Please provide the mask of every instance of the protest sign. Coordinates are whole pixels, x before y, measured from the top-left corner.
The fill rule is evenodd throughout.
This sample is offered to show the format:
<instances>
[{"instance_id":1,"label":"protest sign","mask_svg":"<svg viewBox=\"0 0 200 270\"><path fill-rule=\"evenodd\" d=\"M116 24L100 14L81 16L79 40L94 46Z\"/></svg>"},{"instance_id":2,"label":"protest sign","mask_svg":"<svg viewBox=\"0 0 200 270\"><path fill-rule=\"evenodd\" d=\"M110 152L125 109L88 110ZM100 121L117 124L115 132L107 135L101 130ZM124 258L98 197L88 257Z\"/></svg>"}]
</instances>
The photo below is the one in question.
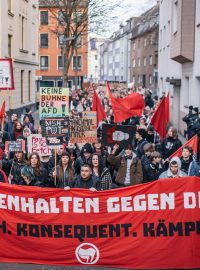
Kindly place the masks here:
<instances>
[{"instance_id":1,"label":"protest sign","mask_svg":"<svg viewBox=\"0 0 200 270\"><path fill-rule=\"evenodd\" d=\"M67 118L48 118L41 120L42 134L45 138L46 137L47 144L51 149L55 148L52 146L58 146L62 144L63 144L63 140L64 136L65 138L69 136L69 119Z\"/></svg>"},{"instance_id":2,"label":"protest sign","mask_svg":"<svg viewBox=\"0 0 200 270\"><path fill-rule=\"evenodd\" d=\"M25 141L23 140L18 140L16 141L6 141L5 144L5 150L8 152L17 152L21 151L19 152L23 151L24 153L25 149Z\"/></svg>"},{"instance_id":3,"label":"protest sign","mask_svg":"<svg viewBox=\"0 0 200 270\"><path fill-rule=\"evenodd\" d=\"M50 87L41 87L40 90L40 118L59 117L64 117L69 115L69 90L68 88Z\"/></svg>"},{"instance_id":4,"label":"protest sign","mask_svg":"<svg viewBox=\"0 0 200 270\"><path fill-rule=\"evenodd\" d=\"M90 112L84 111L82 117L72 116L70 116L70 142L73 143L93 143L97 142L97 130L96 125L97 121L96 116L96 112L88 111Z\"/></svg>"},{"instance_id":5,"label":"protest sign","mask_svg":"<svg viewBox=\"0 0 200 270\"><path fill-rule=\"evenodd\" d=\"M48 156L51 155L51 149L49 149L46 143L46 139L44 136L43 138L41 134L32 134L28 137L27 141L28 147L28 153L38 152L36 153L38 153L40 157L44 156Z\"/></svg>"},{"instance_id":6,"label":"protest sign","mask_svg":"<svg viewBox=\"0 0 200 270\"><path fill-rule=\"evenodd\" d=\"M186 178L166 179L152 182L147 184L95 193L88 190L76 189L54 191L56 189L18 186L13 185L11 190L10 185L0 183L0 242L2 247L0 251L0 262L44 264L78 266L113 267L131 269L200 269L200 258L199 254L200 246L200 182L198 177L184 177Z\"/></svg>"},{"instance_id":7,"label":"protest sign","mask_svg":"<svg viewBox=\"0 0 200 270\"><path fill-rule=\"evenodd\" d=\"M14 79L13 72L12 59L0 59L0 90L14 90Z\"/></svg>"},{"instance_id":8,"label":"protest sign","mask_svg":"<svg viewBox=\"0 0 200 270\"><path fill-rule=\"evenodd\" d=\"M102 127L102 144L105 146L112 146L116 144L117 144L122 147L125 147L129 145L132 145L136 129L134 126L113 125L110 124L103 124Z\"/></svg>"}]
</instances>

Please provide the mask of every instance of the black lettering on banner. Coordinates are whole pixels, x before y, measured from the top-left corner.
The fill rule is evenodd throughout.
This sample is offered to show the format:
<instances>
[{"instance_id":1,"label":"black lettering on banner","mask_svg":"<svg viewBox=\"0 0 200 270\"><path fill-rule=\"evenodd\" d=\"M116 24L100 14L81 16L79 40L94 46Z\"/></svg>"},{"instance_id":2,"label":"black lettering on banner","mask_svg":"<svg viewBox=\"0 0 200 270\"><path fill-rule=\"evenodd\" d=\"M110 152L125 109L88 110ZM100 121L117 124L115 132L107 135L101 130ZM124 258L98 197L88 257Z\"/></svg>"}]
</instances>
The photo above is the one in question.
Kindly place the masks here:
<instances>
[{"instance_id":1,"label":"black lettering on banner","mask_svg":"<svg viewBox=\"0 0 200 270\"><path fill-rule=\"evenodd\" d=\"M54 225L54 231L57 233L54 234L54 238L62 238L63 236L62 229L62 225Z\"/></svg>"},{"instance_id":2,"label":"black lettering on banner","mask_svg":"<svg viewBox=\"0 0 200 270\"><path fill-rule=\"evenodd\" d=\"M29 236L37 238L41 237L40 236L39 226L38 225L30 224L29 227Z\"/></svg>"},{"instance_id":3,"label":"black lettering on banner","mask_svg":"<svg viewBox=\"0 0 200 270\"><path fill-rule=\"evenodd\" d=\"M75 225L74 228L74 238L78 238L80 242L83 242L85 237L85 226L83 225Z\"/></svg>"},{"instance_id":4,"label":"black lettering on banner","mask_svg":"<svg viewBox=\"0 0 200 270\"><path fill-rule=\"evenodd\" d=\"M3 234L7 233L7 229L6 226L7 228L6 221L2 221L2 223L0 225L0 232L2 229L2 233L5 233Z\"/></svg>"},{"instance_id":5,"label":"black lettering on banner","mask_svg":"<svg viewBox=\"0 0 200 270\"><path fill-rule=\"evenodd\" d=\"M95 224L94 226L90 227L92 226L86 226L87 234L87 238L97 238L97 227Z\"/></svg>"},{"instance_id":6,"label":"black lettering on banner","mask_svg":"<svg viewBox=\"0 0 200 270\"><path fill-rule=\"evenodd\" d=\"M27 225L28 224L25 224L17 223L17 236L28 236Z\"/></svg>"},{"instance_id":7,"label":"black lettering on banner","mask_svg":"<svg viewBox=\"0 0 200 270\"><path fill-rule=\"evenodd\" d=\"M177 224L171 223L169 223L169 236L174 236L174 235L177 231L178 236L183 236L183 229L182 222L178 222Z\"/></svg>"},{"instance_id":8,"label":"black lettering on banner","mask_svg":"<svg viewBox=\"0 0 200 270\"><path fill-rule=\"evenodd\" d=\"M186 222L184 223L185 227L185 236L190 236L190 233L195 231L195 223L193 222Z\"/></svg>"},{"instance_id":9,"label":"black lettering on banner","mask_svg":"<svg viewBox=\"0 0 200 270\"><path fill-rule=\"evenodd\" d=\"M99 237L102 238L107 238L108 236L108 234L106 234L107 225L99 225Z\"/></svg>"},{"instance_id":10,"label":"black lettering on banner","mask_svg":"<svg viewBox=\"0 0 200 270\"><path fill-rule=\"evenodd\" d=\"M168 236L167 228L165 224L164 225L164 220L159 220L159 224L157 226L156 231L156 235L157 237L164 236Z\"/></svg>"},{"instance_id":11,"label":"black lettering on banner","mask_svg":"<svg viewBox=\"0 0 200 270\"><path fill-rule=\"evenodd\" d=\"M53 236L52 225L41 225L41 237L50 237L51 238Z\"/></svg>"},{"instance_id":12,"label":"black lettering on banner","mask_svg":"<svg viewBox=\"0 0 200 270\"><path fill-rule=\"evenodd\" d=\"M124 228L124 236L128 237L130 232L129 233L129 228L133 227L132 226L132 224L122 224L121 227Z\"/></svg>"},{"instance_id":13,"label":"black lettering on banner","mask_svg":"<svg viewBox=\"0 0 200 270\"><path fill-rule=\"evenodd\" d=\"M155 223L148 223L150 224L146 223L143 223L143 233L144 237L150 237L148 236L155 237L154 224Z\"/></svg>"},{"instance_id":14,"label":"black lettering on banner","mask_svg":"<svg viewBox=\"0 0 200 270\"><path fill-rule=\"evenodd\" d=\"M64 228L64 237L67 238L73 238L72 233L72 225L65 225Z\"/></svg>"},{"instance_id":15,"label":"black lettering on banner","mask_svg":"<svg viewBox=\"0 0 200 270\"><path fill-rule=\"evenodd\" d=\"M109 226L109 236L112 237L120 237L120 224L112 225L111 223Z\"/></svg>"}]
</instances>

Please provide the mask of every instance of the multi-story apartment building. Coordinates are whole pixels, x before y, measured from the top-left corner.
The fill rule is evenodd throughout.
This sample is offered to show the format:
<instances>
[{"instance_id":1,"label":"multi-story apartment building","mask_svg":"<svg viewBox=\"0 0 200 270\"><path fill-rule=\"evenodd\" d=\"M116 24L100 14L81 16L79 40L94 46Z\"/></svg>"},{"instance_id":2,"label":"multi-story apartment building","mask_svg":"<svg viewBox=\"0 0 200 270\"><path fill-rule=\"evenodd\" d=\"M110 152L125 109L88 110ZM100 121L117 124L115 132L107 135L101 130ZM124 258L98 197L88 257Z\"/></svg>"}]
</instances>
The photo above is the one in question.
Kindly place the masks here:
<instances>
[{"instance_id":1,"label":"multi-story apartment building","mask_svg":"<svg viewBox=\"0 0 200 270\"><path fill-rule=\"evenodd\" d=\"M106 79L111 82L130 83L130 64L131 42L130 40L131 36L132 19L130 19L125 26L121 26L119 30L117 31L107 40L100 46L100 80L104 83Z\"/></svg>"},{"instance_id":2,"label":"multi-story apartment building","mask_svg":"<svg viewBox=\"0 0 200 270\"><path fill-rule=\"evenodd\" d=\"M102 38L91 38L89 42L88 55L88 79L93 83L98 83L100 79L100 46L104 41L104 39Z\"/></svg>"},{"instance_id":3,"label":"multi-story apartment building","mask_svg":"<svg viewBox=\"0 0 200 270\"><path fill-rule=\"evenodd\" d=\"M60 9L59 5L55 5L52 7L43 0L39 0L39 50L40 66L38 71L37 69L37 89L42 86L47 86L52 87L57 86L61 87L63 84L63 76L67 74L63 74L63 61L62 48L63 44L62 40L63 36L58 34L57 29L58 24L57 17L53 15L50 9L53 10L53 14L59 14ZM80 36L80 40L77 44L74 55L71 62L68 75L68 85L72 89L76 82L80 86L81 86L85 77L87 77L88 65L88 36L86 31ZM81 6L80 11L81 13Z\"/></svg>"},{"instance_id":4,"label":"multi-story apartment building","mask_svg":"<svg viewBox=\"0 0 200 270\"><path fill-rule=\"evenodd\" d=\"M200 52L199 48L200 42L200 0L162 0L160 4L160 27L159 34L160 32L159 45L159 88L161 92L170 90L171 102L171 121L182 133L186 125L182 122L182 117L189 111L185 107L189 105L200 107Z\"/></svg>"},{"instance_id":5,"label":"multi-story apartment building","mask_svg":"<svg viewBox=\"0 0 200 270\"><path fill-rule=\"evenodd\" d=\"M6 110L10 112L22 113L25 107L34 108L35 106L35 71L38 66L38 48L37 44L38 28L38 0L28 0L30 1L20 0L16 1L12 0L0 1L0 58L12 58L14 73L14 80L15 90L1 92L1 101L6 99Z\"/></svg>"},{"instance_id":6,"label":"multi-story apartment building","mask_svg":"<svg viewBox=\"0 0 200 270\"><path fill-rule=\"evenodd\" d=\"M143 86L155 90L157 89L158 59L158 34L159 12L159 4L156 5L142 15L135 19L134 24L132 31L132 46L131 61L132 59L131 68L131 77L132 81L135 86Z\"/></svg>"}]
</instances>

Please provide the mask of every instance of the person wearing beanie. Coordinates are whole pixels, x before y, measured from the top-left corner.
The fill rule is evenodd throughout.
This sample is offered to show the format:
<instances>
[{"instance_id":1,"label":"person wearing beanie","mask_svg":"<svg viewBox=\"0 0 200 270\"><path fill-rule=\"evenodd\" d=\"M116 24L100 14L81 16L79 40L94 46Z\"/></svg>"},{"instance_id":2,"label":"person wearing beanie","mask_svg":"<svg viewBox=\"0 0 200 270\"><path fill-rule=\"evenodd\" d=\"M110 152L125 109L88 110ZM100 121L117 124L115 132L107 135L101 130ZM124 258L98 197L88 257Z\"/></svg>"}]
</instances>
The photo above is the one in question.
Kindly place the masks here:
<instances>
[{"instance_id":1,"label":"person wearing beanie","mask_svg":"<svg viewBox=\"0 0 200 270\"><path fill-rule=\"evenodd\" d=\"M80 155L75 162L74 166L75 170L75 172L78 176L79 175L81 170L81 166L84 164L87 164L92 165L92 156L93 150L91 144L87 143L83 146L83 147L81 151L81 154Z\"/></svg>"},{"instance_id":2,"label":"person wearing beanie","mask_svg":"<svg viewBox=\"0 0 200 270\"><path fill-rule=\"evenodd\" d=\"M124 148L125 150L123 156L120 154L116 156L117 155L115 155L119 147L120 146L116 144L116 146L115 144L111 153L108 157L108 161L112 167L113 165L117 172L115 181L120 187L130 186L142 183L143 177L142 166L141 161L137 158L135 153L133 152L132 145L128 145Z\"/></svg>"},{"instance_id":3,"label":"person wearing beanie","mask_svg":"<svg viewBox=\"0 0 200 270\"><path fill-rule=\"evenodd\" d=\"M159 179L176 178L182 177L186 177L188 175L183 171L181 169L181 161L179 157L173 157L170 161L169 165L169 169L163 172L159 177Z\"/></svg>"}]
</instances>

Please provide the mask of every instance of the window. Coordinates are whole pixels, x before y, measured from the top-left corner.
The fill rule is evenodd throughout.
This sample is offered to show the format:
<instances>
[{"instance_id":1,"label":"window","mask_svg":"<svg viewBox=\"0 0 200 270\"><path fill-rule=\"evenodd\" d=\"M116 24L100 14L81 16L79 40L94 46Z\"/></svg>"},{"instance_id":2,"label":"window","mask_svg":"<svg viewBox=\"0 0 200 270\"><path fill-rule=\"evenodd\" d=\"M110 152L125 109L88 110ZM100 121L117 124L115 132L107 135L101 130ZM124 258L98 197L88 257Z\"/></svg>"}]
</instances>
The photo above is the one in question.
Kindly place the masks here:
<instances>
[{"instance_id":1,"label":"window","mask_svg":"<svg viewBox=\"0 0 200 270\"><path fill-rule=\"evenodd\" d=\"M137 49L136 48L136 44L137 43L133 42L133 50Z\"/></svg>"},{"instance_id":2,"label":"window","mask_svg":"<svg viewBox=\"0 0 200 270\"><path fill-rule=\"evenodd\" d=\"M28 71L28 100L31 101L31 71Z\"/></svg>"},{"instance_id":3,"label":"window","mask_svg":"<svg viewBox=\"0 0 200 270\"><path fill-rule=\"evenodd\" d=\"M11 12L12 10L12 0L7 0L8 7L8 11Z\"/></svg>"},{"instance_id":4,"label":"window","mask_svg":"<svg viewBox=\"0 0 200 270\"><path fill-rule=\"evenodd\" d=\"M40 11L40 24L43 25L48 25L48 11Z\"/></svg>"},{"instance_id":5,"label":"window","mask_svg":"<svg viewBox=\"0 0 200 270\"><path fill-rule=\"evenodd\" d=\"M151 55L149 58L149 65L153 65L153 57Z\"/></svg>"},{"instance_id":6,"label":"window","mask_svg":"<svg viewBox=\"0 0 200 270\"><path fill-rule=\"evenodd\" d=\"M151 86L152 82L152 75L149 75L149 83Z\"/></svg>"},{"instance_id":7,"label":"window","mask_svg":"<svg viewBox=\"0 0 200 270\"><path fill-rule=\"evenodd\" d=\"M143 62L144 64L145 67L146 65L146 57L145 57Z\"/></svg>"},{"instance_id":8,"label":"window","mask_svg":"<svg viewBox=\"0 0 200 270\"><path fill-rule=\"evenodd\" d=\"M58 47L60 47L64 45L63 39L64 41L64 35L63 34L59 34L58 39Z\"/></svg>"},{"instance_id":9,"label":"window","mask_svg":"<svg viewBox=\"0 0 200 270\"><path fill-rule=\"evenodd\" d=\"M137 66L136 65L136 62L134 58L133 60L133 67Z\"/></svg>"},{"instance_id":10,"label":"window","mask_svg":"<svg viewBox=\"0 0 200 270\"><path fill-rule=\"evenodd\" d=\"M78 23L77 24L79 23L80 24L82 20L83 17L83 13L79 12L75 12L74 11L73 16L74 23Z\"/></svg>"},{"instance_id":11,"label":"window","mask_svg":"<svg viewBox=\"0 0 200 270\"><path fill-rule=\"evenodd\" d=\"M21 70L21 103L25 102L24 101L24 70Z\"/></svg>"},{"instance_id":12,"label":"window","mask_svg":"<svg viewBox=\"0 0 200 270\"><path fill-rule=\"evenodd\" d=\"M58 56L58 69L63 69L63 57L62 56Z\"/></svg>"},{"instance_id":13,"label":"window","mask_svg":"<svg viewBox=\"0 0 200 270\"><path fill-rule=\"evenodd\" d=\"M19 22L20 30L20 49L25 50L26 34L26 21L25 17L20 15L19 17L20 23Z\"/></svg>"},{"instance_id":14,"label":"window","mask_svg":"<svg viewBox=\"0 0 200 270\"><path fill-rule=\"evenodd\" d=\"M49 65L49 61L48 56L41 56L40 59L40 69L43 70L47 70Z\"/></svg>"},{"instance_id":15,"label":"window","mask_svg":"<svg viewBox=\"0 0 200 270\"><path fill-rule=\"evenodd\" d=\"M11 57L12 55L12 35L8 35L8 57Z\"/></svg>"},{"instance_id":16,"label":"window","mask_svg":"<svg viewBox=\"0 0 200 270\"><path fill-rule=\"evenodd\" d=\"M138 48L140 48L140 40L138 40Z\"/></svg>"},{"instance_id":17,"label":"window","mask_svg":"<svg viewBox=\"0 0 200 270\"><path fill-rule=\"evenodd\" d=\"M176 0L173 5L173 34L175 34L178 30L178 0Z\"/></svg>"},{"instance_id":18,"label":"window","mask_svg":"<svg viewBox=\"0 0 200 270\"><path fill-rule=\"evenodd\" d=\"M95 55L95 60L98 60L98 55Z\"/></svg>"},{"instance_id":19,"label":"window","mask_svg":"<svg viewBox=\"0 0 200 270\"><path fill-rule=\"evenodd\" d=\"M138 58L138 67L140 67L141 63L140 58Z\"/></svg>"},{"instance_id":20,"label":"window","mask_svg":"<svg viewBox=\"0 0 200 270\"><path fill-rule=\"evenodd\" d=\"M80 33L76 39L76 42L75 47L77 48L81 48L82 46L82 36Z\"/></svg>"},{"instance_id":21,"label":"window","mask_svg":"<svg viewBox=\"0 0 200 270\"><path fill-rule=\"evenodd\" d=\"M147 45L147 39L145 37L144 42L144 47L148 46Z\"/></svg>"},{"instance_id":22,"label":"window","mask_svg":"<svg viewBox=\"0 0 200 270\"><path fill-rule=\"evenodd\" d=\"M81 70L82 66L82 57L80 56L73 56L73 70Z\"/></svg>"},{"instance_id":23,"label":"window","mask_svg":"<svg viewBox=\"0 0 200 270\"><path fill-rule=\"evenodd\" d=\"M40 34L40 47L43 48L48 48L48 34L44 33L46 34Z\"/></svg>"}]
</instances>

